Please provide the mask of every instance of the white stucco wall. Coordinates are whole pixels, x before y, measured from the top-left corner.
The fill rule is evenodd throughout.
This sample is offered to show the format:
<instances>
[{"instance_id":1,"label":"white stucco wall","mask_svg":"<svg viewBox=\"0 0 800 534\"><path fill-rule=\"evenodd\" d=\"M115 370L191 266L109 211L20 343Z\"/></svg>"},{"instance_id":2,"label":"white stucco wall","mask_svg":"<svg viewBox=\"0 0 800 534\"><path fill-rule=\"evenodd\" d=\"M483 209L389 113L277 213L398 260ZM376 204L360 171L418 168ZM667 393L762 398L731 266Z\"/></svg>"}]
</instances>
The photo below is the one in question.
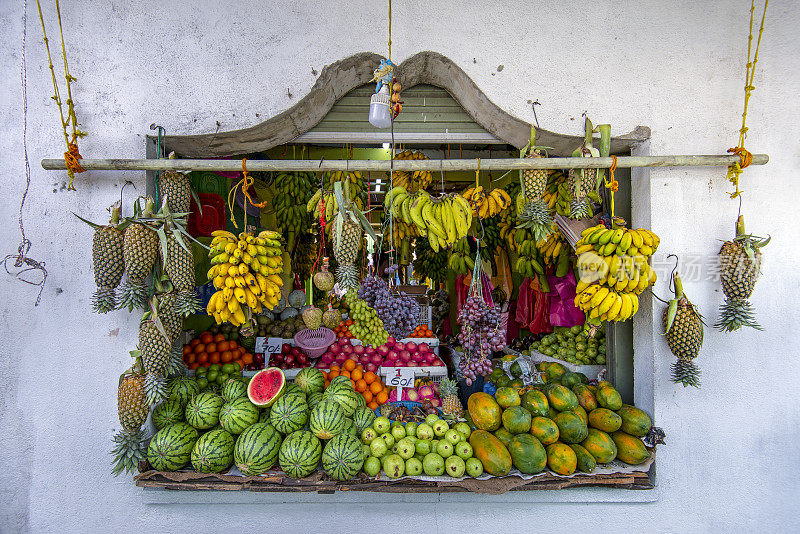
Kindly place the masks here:
<instances>
[{"instance_id":1,"label":"white stucco wall","mask_svg":"<svg viewBox=\"0 0 800 534\"><path fill-rule=\"evenodd\" d=\"M87 173L76 177L77 193L64 190L66 174L42 171L38 161L64 152L34 3L28 19L29 148L33 184L24 214L33 257L46 262L49 275L40 306L34 309L35 289L1 275L0 421L0 532L212 531L262 528L272 531L426 531L501 530L564 532L601 528L606 531L689 532L797 531L799 408L795 398L800 361L793 330L799 323L795 208L800 174L800 109L795 101L800 85L797 34L800 12L788 2L772 2L750 109L748 148L771 155L769 166L748 169L743 180L748 228L773 237L753 301L765 332L745 331L731 335L709 332L698 362L703 371L703 389L690 391L668 381L671 355L661 337L656 336L656 420L667 432L668 444L658 449L659 502L648 504L520 504L513 494L503 504L474 495L440 503L432 494L413 503L333 504L334 496L312 496L314 505L152 505L126 476L109 475L110 439L116 427L116 383L136 342L137 316L121 312L100 316L90 312L89 299L94 287L90 254L91 230L72 216L71 211L100 222L127 178L144 194L144 173ZM401 60L423 49L441 52L459 64L498 106L530 121L529 99L538 99L540 126L558 132L580 133L584 110L597 122L611 122L618 134L642 124L652 127L651 154L720 153L736 143L741 110L748 9L747 0L610 2L548 1L511 3L496 0L459 2L395 0L393 58ZM358 51L386 51L384 2L263 2L171 1L159 3L74 1L61 3L80 121L89 136L79 144L85 157L144 157L144 137L154 121L173 133L201 133L247 126L288 108L313 85L313 70ZM685 257L714 255L731 232L738 205L727 198L723 169L658 169L652 171L652 227L662 238L661 250ZM17 250L17 210L24 183L20 77L21 2L1 2L0 155L3 170L0 233L3 255ZM717 283L686 280L686 290L712 324L722 297ZM53 44L57 39L53 2L43 2ZM662 273L656 293L666 295L666 273Z\"/></svg>"}]
</instances>

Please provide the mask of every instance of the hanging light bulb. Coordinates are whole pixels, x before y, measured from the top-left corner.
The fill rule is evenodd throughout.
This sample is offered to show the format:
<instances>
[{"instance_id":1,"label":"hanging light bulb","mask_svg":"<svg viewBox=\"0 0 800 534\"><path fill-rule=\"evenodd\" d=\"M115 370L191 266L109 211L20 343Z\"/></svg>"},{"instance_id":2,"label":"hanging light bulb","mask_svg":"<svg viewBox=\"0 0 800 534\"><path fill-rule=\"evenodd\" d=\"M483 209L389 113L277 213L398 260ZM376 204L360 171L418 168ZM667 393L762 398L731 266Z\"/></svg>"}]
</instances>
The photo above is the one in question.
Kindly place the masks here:
<instances>
[{"instance_id":1,"label":"hanging light bulb","mask_svg":"<svg viewBox=\"0 0 800 534\"><path fill-rule=\"evenodd\" d=\"M377 93L373 94L371 98L369 114L369 122L377 128L385 129L390 127L392 122L389 89L388 85L384 84Z\"/></svg>"}]
</instances>

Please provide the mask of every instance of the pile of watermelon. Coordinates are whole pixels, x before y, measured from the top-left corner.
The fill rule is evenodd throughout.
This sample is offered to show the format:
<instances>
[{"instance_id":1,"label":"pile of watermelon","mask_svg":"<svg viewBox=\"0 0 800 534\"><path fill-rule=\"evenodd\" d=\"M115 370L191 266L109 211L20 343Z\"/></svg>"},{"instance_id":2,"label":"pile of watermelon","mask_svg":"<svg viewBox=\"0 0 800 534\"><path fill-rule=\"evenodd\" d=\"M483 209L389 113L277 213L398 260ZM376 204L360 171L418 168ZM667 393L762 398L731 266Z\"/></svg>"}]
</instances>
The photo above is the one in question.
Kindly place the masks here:
<instances>
[{"instance_id":1,"label":"pile of watermelon","mask_svg":"<svg viewBox=\"0 0 800 534\"><path fill-rule=\"evenodd\" d=\"M368 453L358 437L363 429L372 424L374 413L367 407L363 396L354 391L351 381L345 377L336 378L326 387L324 374L316 368L308 367L301 370L293 383L288 383L280 369L270 368L259 372L248 382L230 379L218 392L200 391L195 380L185 377L174 378L169 384L169 398L154 409L152 419L157 429L148 446L148 461L155 470L172 471L189 467L204 473L225 472L235 464L244 475L251 476L263 474L277 465L291 478L307 477L321 465L328 475L337 480L350 480L359 472Z\"/></svg>"}]
</instances>

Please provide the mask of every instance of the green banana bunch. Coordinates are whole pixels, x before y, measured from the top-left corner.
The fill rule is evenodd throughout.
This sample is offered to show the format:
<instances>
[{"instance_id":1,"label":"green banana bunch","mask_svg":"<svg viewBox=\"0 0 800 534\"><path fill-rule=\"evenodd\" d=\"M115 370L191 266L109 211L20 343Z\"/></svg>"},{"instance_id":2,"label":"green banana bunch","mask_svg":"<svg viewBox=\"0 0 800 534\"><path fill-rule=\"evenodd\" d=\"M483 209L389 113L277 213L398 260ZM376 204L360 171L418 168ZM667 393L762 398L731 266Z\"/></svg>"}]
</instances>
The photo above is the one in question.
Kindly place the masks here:
<instances>
[{"instance_id":1,"label":"green banana bunch","mask_svg":"<svg viewBox=\"0 0 800 534\"><path fill-rule=\"evenodd\" d=\"M279 228L285 232L292 231L299 234L310 229L311 221L304 206L307 202L315 180L313 173L307 172L283 172L278 174L273 183L274 194L272 202L272 206L275 211L276 219Z\"/></svg>"},{"instance_id":2,"label":"green banana bunch","mask_svg":"<svg viewBox=\"0 0 800 534\"><path fill-rule=\"evenodd\" d=\"M448 261L448 267L457 274L462 274L466 275L471 273L474 268L474 261L473 254L470 249L469 243L466 237L459 240L453 245Z\"/></svg>"},{"instance_id":3,"label":"green banana bunch","mask_svg":"<svg viewBox=\"0 0 800 534\"><path fill-rule=\"evenodd\" d=\"M415 242L415 251L416 257L413 262L413 267L414 277L421 282L424 282L426 278L429 278L435 283L445 282L447 278L448 260L447 254L444 251L434 252L426 239L417 238Z\"/></svg>"},{"instance_id":4,"label":"green banana bunch","mask_svg":"<svg viewBox=\"0 0 800 534\"><path fill-rule=\"evenodd\" d=\"M514 232L514 238L516 242L516 250L518 257L514 265L514 271L526 278L532 278L537 275L543 275L545 271L534 238L533 232L528 229L517 228Z\"/></svg>"},{"instance_id":5,"label":"green banana bunch","mask_svg":"<svg viewBox=\"0 0 800 534\"><path fill-rule=\"evenodd\" d=\"M333 185L338 182L342 182L342 189L344 197L351 200L354 206L363 211L366 202L365 185L362 174L358 171L347 173L343 171L336 171L327 174L324 179L325 189L319 188L306 203L306 211L312 214L315 221L324 216L326 224L326 233L330 235L333 227L333 220L340 210L333 191Z\"/></svg>"}]
</instances>

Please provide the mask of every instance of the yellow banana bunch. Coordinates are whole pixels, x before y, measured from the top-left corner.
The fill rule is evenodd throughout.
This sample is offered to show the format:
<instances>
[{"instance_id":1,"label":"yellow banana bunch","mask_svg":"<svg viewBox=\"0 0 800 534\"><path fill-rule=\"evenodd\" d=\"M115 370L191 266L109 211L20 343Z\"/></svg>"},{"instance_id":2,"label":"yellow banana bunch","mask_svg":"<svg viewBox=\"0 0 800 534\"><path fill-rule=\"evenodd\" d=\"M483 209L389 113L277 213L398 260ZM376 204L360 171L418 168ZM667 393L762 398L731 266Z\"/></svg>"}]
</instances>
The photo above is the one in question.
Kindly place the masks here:
<instances>
[{"instance_id":1,"label":"yellow banana bunch","mask_svg":"<svg viewBox=\"0 0 800 534\"><path fill-rule=\"evenodd\" d=\"M511 206L512 202L511 198L504 190L497 188L487 193L482 186L469 187L461 196L466 199L472 209L472 214L482 219L495 216L503 210Z\"/></svg>"},{"instance_id":2,"label":"yellow banana bunch","mask_svg":"<svg viewBox=\"0 0 800 534\"><path fill-rule=\"evenodd\" d=\"M433 178L431 171L422 171L418 170L413 172L405 171L394 171L392 178L394 186L402 187L408 191L415 192L423 190L429 186ZM393 156L395 160L425 160L429 159L426 155L419 151L405 150Z\"/></svg>"},{"instance_id":3,"label":"yellow banana bunch","mask_svg":"<svg viewBox=\"0 0 800 534\"><path fill-rule=\"evenodd\" d=\"M365 182L361 173L357 171L347 173L343 171L330 172L325 179L325 189L318 188L306 204L306 210L313 215L315 221L324 216L326 224L326 232L330 234L334 225L332 223L339 211L339 207L333 189L333 183L342 181L344 197L351 199L353 204L361 210L364 210L364 196Z\"/></svg>"},{"instance_id":4,"label":"yellow banana bunch","mask_svg":"<svg viewBox=\"0 0 800 534\"><path fill-rule=\"evenodd\" d=\"M554 224L553 230L545 240L537 242L536 246L542 258L547 265L557 265L563 250L564 251L568 252L569 246L563 236Z\"/></svg>"},{"instance_id":5,"label":"yellow banana bunch","mask_svg":"<svg viewBox=\"0 0 800 534\"><path fill-rule=\"evenodd\" d=\"M588 319L595 323L605 321L624 321L633 317L638 310L639 302L637 294L608 287L597 283L581 286L579 282L574 301L575 306L585 312Z\"/></svg>"},{"instance_id":6,"label":"yellow banana bunch","mask_svg":"<svg viewBox=\"0 0 800 534\"><path fill-rule=\"evenodd\" d=\"M515 225L510 210L504 210L501 214L500 221L497 223L500 230L500 236L506 243L510 250L516 250L517 245L514 238L515 234Z\"/></svg>"},{"instance_id":7,"label":"yellow banana bunch","mask_svg":"<svg viewBox=\"0 0 800 534\"><path fill-rule=\"evenodd\" d=\"M414 233L401 226L401 231L407 235L417 235L427 237L430 245L434 252L442 249L451 247L455 242L467 235L472 222L472 215L470 207L464 198L457 195L444 195L438 198L432 198L425 190L410 194L404 187L397 186L388 192L384 201L384 212L391 215L398 221L414 228Z\"/></svg>"},{"instance_id":8,"label":"yellow banana bunch","mask_svg":"<svg viewBox=\"0 0 800 534\"><path fill-rule=\"evenodd\" d=\"M237 236L227 231L214 231L209 254L212 265L207 274L217 291L212 295L206 309L218 324L228 321L237 326L243 325L252 313L260 313L264 306L271 310L277 305L281 295L282 280L280 275L283 271L283 255L280 232L262 231L256 236L244 231Z\"/></svg>"}]
</instances>

